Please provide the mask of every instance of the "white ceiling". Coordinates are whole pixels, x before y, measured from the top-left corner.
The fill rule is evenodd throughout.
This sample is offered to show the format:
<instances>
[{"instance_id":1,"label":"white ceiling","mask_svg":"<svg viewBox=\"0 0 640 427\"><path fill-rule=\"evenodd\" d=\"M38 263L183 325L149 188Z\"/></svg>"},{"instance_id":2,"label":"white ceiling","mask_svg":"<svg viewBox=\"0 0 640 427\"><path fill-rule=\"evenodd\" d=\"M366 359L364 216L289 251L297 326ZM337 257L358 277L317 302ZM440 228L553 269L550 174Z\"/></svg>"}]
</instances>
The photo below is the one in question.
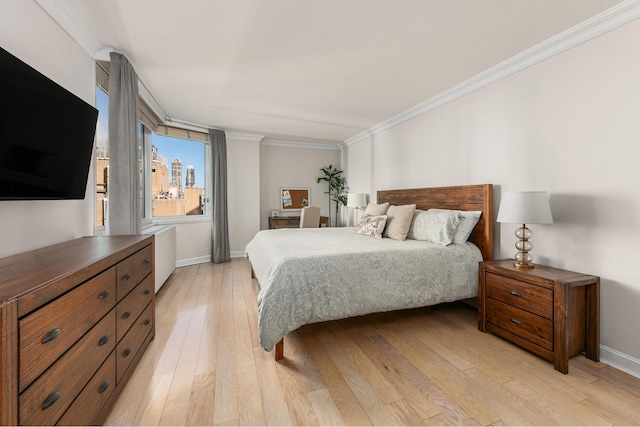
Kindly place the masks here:
<instances>
[{"instance_id":1,"label":"white ceiling","mask_svg":"<svg viewBox=\"0 0 640 427\"><path fill-rule=\"evenodd\" d=\"M169 116L183 121L295 141L340 142L376 125L621 2L617 0L110 0L67 0L67 7L72 8L102 46L124 53L134 65L139 76Z\"/></svg>"}]
</instances>

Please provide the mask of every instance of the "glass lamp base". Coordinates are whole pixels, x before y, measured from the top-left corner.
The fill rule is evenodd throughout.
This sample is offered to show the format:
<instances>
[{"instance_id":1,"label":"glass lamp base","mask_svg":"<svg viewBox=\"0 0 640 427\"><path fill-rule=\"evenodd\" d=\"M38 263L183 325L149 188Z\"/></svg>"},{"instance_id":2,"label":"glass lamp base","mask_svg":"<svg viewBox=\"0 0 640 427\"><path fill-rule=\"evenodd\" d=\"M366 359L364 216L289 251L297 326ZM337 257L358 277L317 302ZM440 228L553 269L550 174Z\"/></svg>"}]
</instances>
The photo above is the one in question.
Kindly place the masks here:
<instances>
[{"instance_id":1,"label":"glass lamp base","mask_svg":"<svg viewBox=\"0 0 640 427\"><path fill-rule=\"evenodd\" d=\"M532 257L528 252L534 247L528 240L532 235L531 231L527 228L525 224L522 224L522 227L518 228L515 233L519 240L516 242L515 246L520 251L515 254L515 267L521 269L529 269L534 268L532 261Z\"/></svg>"}]
</instances>

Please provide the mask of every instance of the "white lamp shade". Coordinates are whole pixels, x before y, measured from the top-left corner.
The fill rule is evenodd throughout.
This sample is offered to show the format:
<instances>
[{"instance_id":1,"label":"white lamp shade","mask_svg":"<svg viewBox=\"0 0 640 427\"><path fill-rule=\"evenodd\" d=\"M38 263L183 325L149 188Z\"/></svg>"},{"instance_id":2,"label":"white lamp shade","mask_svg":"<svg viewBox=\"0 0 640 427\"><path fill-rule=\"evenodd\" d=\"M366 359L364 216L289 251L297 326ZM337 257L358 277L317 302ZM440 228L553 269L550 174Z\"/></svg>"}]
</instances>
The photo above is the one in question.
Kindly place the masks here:
<instances>
[{"instance_id":1,"label":"white lamp shade","mask_svg":"<svg viewBox=\"0 0 640 427\"><path fill-rule=\"evenodd\" d=\"M367 202L366 193L348 193L347 198L347 207L350 208L362 208L367 206Z\"/></svg>"},{"instance_id":2,"label":"white lamp shade","mask_svg":"<svg viewBox=\"0 0 640 427\"><path fill-rule=\"evenodd\" d=\"M529 224L552 224L553 220L547 192L541 191L530 191L526 192L506 192L502 194L499 210L497 218L497 222L504 223Z\"/></svg>"}]
</instances>

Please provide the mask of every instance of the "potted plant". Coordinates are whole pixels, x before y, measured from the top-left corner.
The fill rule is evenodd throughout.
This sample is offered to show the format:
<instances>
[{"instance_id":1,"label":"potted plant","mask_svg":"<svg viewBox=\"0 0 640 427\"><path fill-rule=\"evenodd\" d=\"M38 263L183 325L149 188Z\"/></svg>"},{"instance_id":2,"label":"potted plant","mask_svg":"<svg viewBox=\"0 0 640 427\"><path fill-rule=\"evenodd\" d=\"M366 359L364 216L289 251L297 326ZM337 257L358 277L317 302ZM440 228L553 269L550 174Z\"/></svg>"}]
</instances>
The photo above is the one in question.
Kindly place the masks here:
<instances>
[{"instance_id":1,"label":"potted plant","mask_svg":"<svg viewBox=\"0 0 640 427\"><path fill-rule=\"evenodd\" d=\"M331 202L335 202L335 225L338 226L338 214L340 205L345 206L347 202L347 190L346 181L342 170L335 168L331 165L320 169L323 174L324 175L317 178L317 183L323 181L327 182L329 187L327 192L324 193L329 195L329 221L331 224Z\"/></svg>"}]
</instances>

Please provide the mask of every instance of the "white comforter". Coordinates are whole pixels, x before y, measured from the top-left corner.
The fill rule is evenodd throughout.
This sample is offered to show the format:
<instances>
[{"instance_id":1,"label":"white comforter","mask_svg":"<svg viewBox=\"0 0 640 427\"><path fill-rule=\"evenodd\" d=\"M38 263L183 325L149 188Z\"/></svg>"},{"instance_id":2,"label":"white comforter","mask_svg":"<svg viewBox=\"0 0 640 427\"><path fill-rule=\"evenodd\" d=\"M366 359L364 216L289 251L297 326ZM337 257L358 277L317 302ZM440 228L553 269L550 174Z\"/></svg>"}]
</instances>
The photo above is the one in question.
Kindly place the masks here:
<instances>
[{"instance_id":1,"label":"white comforter","mask_svg":"<svg viewBox=\"0 0 640 427\"><path fill-rule=\"evenodd\" d=\"M420 307L477 296L477 267L482 258L479 248L472 244L442 246L428 242L412 240L398 241L386 238L380 239L355 234L355 228L335 228L266 230L258 232L246 248L246 254L249 258L261 287L258 297L259 320L258 325L261 346L269 352L285 334L307 324L393 310Z\"/></svg>"}]
</instances>

